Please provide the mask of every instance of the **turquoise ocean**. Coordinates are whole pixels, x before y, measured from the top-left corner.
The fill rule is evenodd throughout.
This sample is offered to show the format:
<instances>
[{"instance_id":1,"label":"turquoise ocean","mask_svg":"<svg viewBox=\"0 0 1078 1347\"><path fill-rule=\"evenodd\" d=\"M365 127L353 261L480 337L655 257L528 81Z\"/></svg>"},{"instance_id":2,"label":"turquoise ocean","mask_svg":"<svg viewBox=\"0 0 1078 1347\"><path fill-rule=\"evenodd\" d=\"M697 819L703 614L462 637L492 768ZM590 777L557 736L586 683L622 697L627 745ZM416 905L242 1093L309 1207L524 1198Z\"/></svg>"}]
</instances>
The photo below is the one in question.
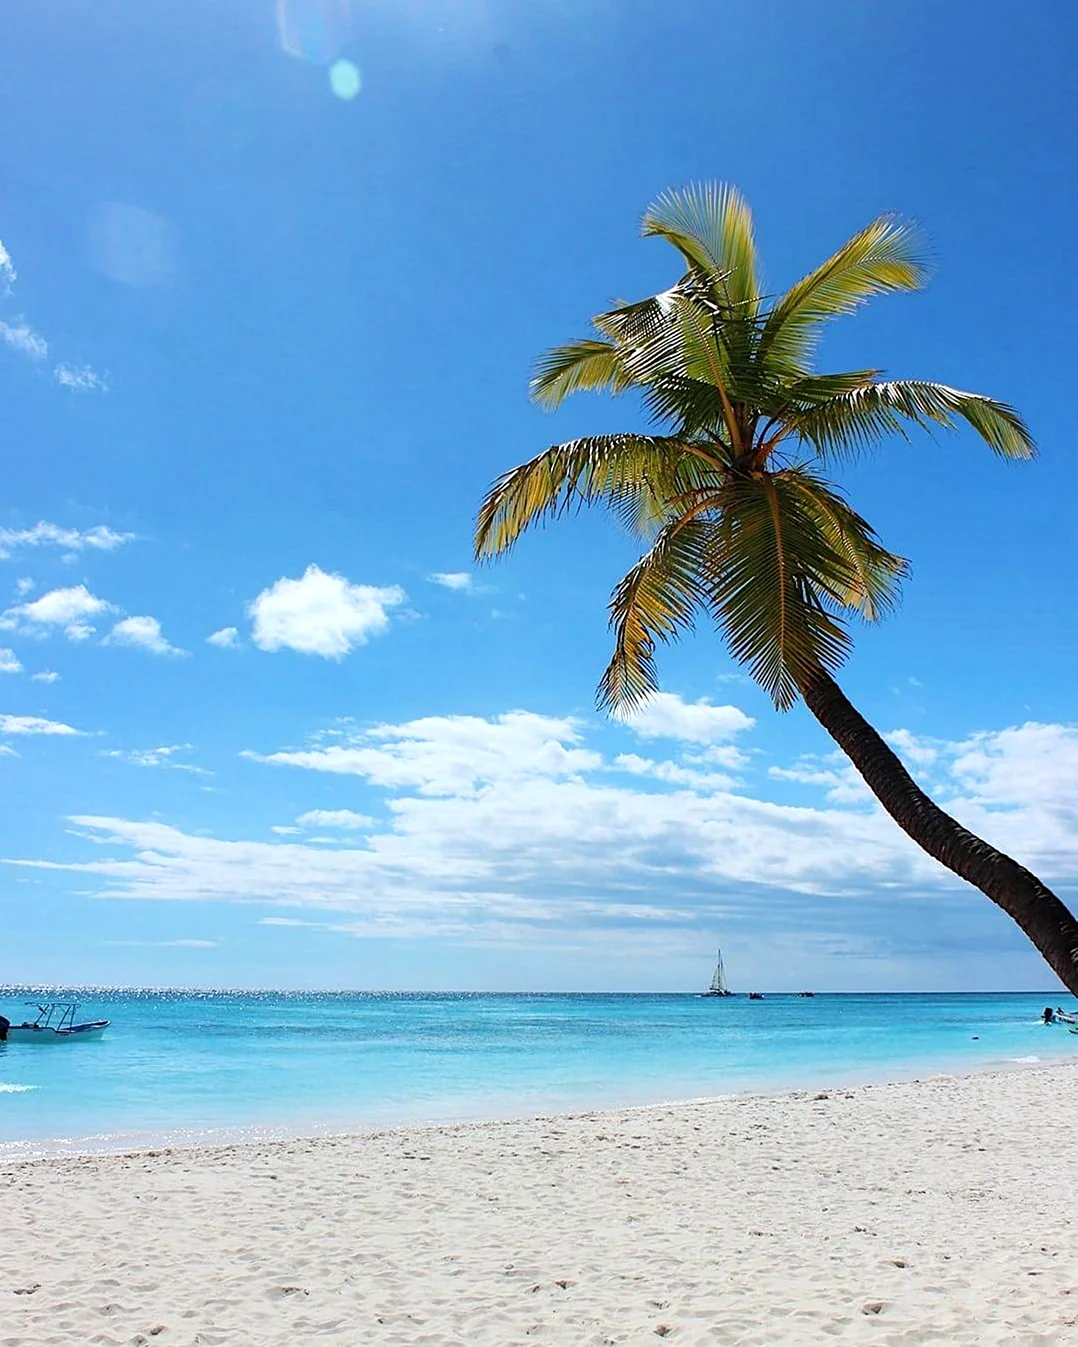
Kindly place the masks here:
<instances>
[{"instance_id":1,"label":"turquoise ocean","mask_svg":"<svg viewBox=\"0 0 1078 1347\"><path fill-rule=\"evenodd\" d=\"M66 1148L91 1149L333 1132L414 1122L485 1118L906 1078L1078 1056L1078 1035L1038 1022L1045 1004L1062 1002L1064 994L772 995L762 1001L659 994L422 994L49 990L49 998L79 1000L79 1019L109 1018L112 1024L101 1042L0 1045L0 1157ZM26 1002L46 999L46 993L0 987L0 1012L19 1022Z\"/></svg>"}]
</instances>

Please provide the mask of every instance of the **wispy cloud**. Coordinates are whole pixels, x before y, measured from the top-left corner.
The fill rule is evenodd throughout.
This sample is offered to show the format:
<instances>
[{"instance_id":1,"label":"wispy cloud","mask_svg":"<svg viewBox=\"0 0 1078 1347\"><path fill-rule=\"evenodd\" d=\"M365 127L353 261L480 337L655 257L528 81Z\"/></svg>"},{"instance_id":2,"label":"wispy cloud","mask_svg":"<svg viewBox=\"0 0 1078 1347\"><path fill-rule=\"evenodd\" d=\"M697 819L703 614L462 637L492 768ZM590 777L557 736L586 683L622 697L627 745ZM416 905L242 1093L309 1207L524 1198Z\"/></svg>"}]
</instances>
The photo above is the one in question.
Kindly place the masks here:
<instances>
[{"instance_id":1,"label":"wispy cloud","mask_svg":"<svg viewBox=\"0 0 1078 1347\"><path fill-rule=\"evenodd\" d=\"M471 591L476 587L471 573L463 571L461 572L433 573L427 577L431 582L451 590L461 592Z\"/></svg>"},{"instance_id":2,"label":"wispy cloud","mask_svg":"<svg viewBox=\"0 0 1078 1347\"><path fill-rule=\"evenodd\" d=\"M209 770L181 760L176 756L193 751L193 745L187 744L162 746L143 750L103 750L103 756L121 760L137 767L176 770L198 775L214 775Z\"/></svg>"},{"instance_id":3,"label":"wispy cloud","mask_svg":"<svg viewBox=\"0 0 1078 1347\"><path fill-rule=\"evenodd\" d=\"M13 735L77 736L85 733L64 723L33 716L21 716L2 714L0 718L0 734Z\"/></svg>"},{"instance_id":4,"label":"wispy cloud","mask_svg":"<svg viewBox=\"0 0 1078 1347\"><path fill-rule=\"evenodd\" d=\"M12 322L0 320L0 342L34 361L42 361L49 354L49 345L46 339L38 333L20 316ZM53 369L53 376L59 384L73 391L107 391L107 382L87 365L59 363ZM17 274L9 252L0 241L0 295L8 295L17 278Z\"/></svg>"},{"instance_id":5,"label":"wispy cloud","mask_svg":"<svg viewBox=\"0 0 1078 1347\"><path fill-rule=\"evenodd\" d=\"M664 737L704 744L723 743L752 728L755 721L734 705L713 705L705 699L694 702L687 702L674 693L660 692L654 694L630 716L626 717L626 723L638 734L644 737Z\"/></svg>"},{"instance_id":6,"label":"wispy cloud","mask_svg":"<svg viewBox=\"0 0 1078 1347\"><path fill-rule=\"evenodd\" d=\"M176 939L152 941L148 940L112 940L105 942L109 945L123 947L152 948L212 949L219 947L219 942L214 940L191 938L180 938Z\"/></svg>"},{"instance_id":7,"label":"wispy cloud","mask_svg":"<svg viewBox=\"0 0 1078 1347\"><path fill-rule=\"evenodd\" d=\"M226 627L214 632L206 638L207 643L222 648L236 648L239 644L239 635L236 627Z\"/></svg>"},{"instance_id":8,"label":"wispy cloud","mask_svg":"<svg viewBox=\"0 0 1078 1347\"><path fill-rule=\"evenodd\" d=\"M171 644L164 638L160 622L155 618L143 615L124 618L115 624L106 639L107 644L143 649L156 655L175 656L185 655L187 652Z\"/></svg>"},{"instance_id":9,"label":"wispy cloud","mask_svg":"<svg viewBox=\"0 0 1078 1347\"><path fill-rule=\"evenodd\" d=\"M12 529L0 528L0 558L8 558L18 549L48 546L56 547L73 554L88 550L111 552L136 537L133 533L116 531L102 524L86 530L62 527L47 521L40 521L33 526L25 529ZM29 580L18 584L32 585Z\"/></svg>"},{"instance_id":10,"label":"wispy cloud","mask_svg":"<svg viewBox=\"0 0 1078 1347\"><path fill-rule=\"evenodd\" d=\"M44 359L48 354L48 343L41 335L37 333L24 321L20 319L14 323L9 323L0 319L0 339L10 347L35 360Z\"/></svg>"},{"instance_id":11,"label":"wispy cloud","mask_svg":"<svg viewBox=\"0 0 1078 1347\"><path fill-rule=\"evenodd\" d=\"M314 828L352 830L371 828L377 825L377 820L371 816L344 809L329 810L321 809L313 809L302 814L295 820L301 828Z\"/></svg>"},{"instance_id":12,"label":"wispy cloud","mask_svg":"<svg viewBox=\"0 0 1078 1347\"><path fill-rule=\"evenodd\" d=\"M17 273L9 253L1 240L0 242L0 293L4 293L11 288L17 278Z\"/></svg>"},{"instance_id":13,"label":"wispy cloud","mask_svg":"<svg viewBox=\"0 0 1078 1347\"><path fill-rule=\"evenodd\" d=\"M59 384L75 392L107 392L109 387L106 378L98 374L88 365L73 365L61 363L54 368L54 377Z\"/></svg>"},{"instance_id":14,"label":"wispy cloud","mask_svg":"<svg viewBox=\"0 0 1078 1347\"><path fill-rule=\"evenodd\" d=\"M331 659L339 659L388 629L390 611L404 602L406 597L400 587L379 587L352 583L341 575L326 573L312 563L300 579L281 578L258 595L248 607L254 644L264 651L271 652L287 649Z\"/></svg>"},{"instance_id":15,"label":"wispy cloud","mask_svg":"<svg viewBox=\"0 0 1078 1347\"><path fill-rule=\"evenodd\" d=\"M0 648L0 674L17 674L21 672L23 667L16 655L14 651L9 648Z\"/></svg>"},{"instance_id":16,"label":"wispy cloud","mask_svg":"<svg viewBox=\"0 0 1078 1347\"><path fill-rule=\"evenodd\" d=\"M50 670L42 670L31 675L32 681L40 682L48 684L52 684L60 680L60 673Z\"/></svg>"}]
</instances>

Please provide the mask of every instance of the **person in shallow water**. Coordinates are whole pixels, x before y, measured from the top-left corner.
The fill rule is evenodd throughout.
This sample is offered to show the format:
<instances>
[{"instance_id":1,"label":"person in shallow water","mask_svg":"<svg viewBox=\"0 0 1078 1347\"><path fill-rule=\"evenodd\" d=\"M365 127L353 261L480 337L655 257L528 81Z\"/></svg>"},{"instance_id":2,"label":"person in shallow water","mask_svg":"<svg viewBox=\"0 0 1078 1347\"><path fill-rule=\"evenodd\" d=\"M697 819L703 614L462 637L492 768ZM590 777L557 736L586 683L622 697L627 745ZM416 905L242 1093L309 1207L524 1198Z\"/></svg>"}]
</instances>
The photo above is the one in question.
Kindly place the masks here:
<instances>
[{"instance_id":1,"label":"person in shallow water","mask_svg":"<svg viewBox=\"0 0 1078 1347\"><path fill-rule=\"evenodd\" d=\"M1042 1017L1043 1024L1051 1024L1055 1018L1055 1013L1051 1007L1045 1007Z\"/></svg>"}]
</instances>

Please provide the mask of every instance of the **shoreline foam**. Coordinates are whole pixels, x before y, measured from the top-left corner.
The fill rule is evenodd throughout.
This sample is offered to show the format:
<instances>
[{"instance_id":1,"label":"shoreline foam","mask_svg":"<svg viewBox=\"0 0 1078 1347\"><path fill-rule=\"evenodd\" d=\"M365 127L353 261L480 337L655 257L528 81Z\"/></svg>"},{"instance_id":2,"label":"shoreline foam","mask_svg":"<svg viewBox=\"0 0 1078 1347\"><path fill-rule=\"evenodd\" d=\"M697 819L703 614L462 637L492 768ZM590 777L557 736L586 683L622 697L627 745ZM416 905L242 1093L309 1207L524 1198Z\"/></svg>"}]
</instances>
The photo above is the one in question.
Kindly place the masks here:
<instances>
[{"instance_id":1,"label":"shoreline foam","mask_svg":"<svg viewBox=\"0 0 1078 1347\"><path fill-rule=\"evenodd\" d=\"M746 1087L700 1096L678 1095L635 1102L595 1098L566 1103L560 1101L551 1108L522 1107L379 1119L358 1118L349 1122L251 1123L200 1128L186 1127L170 1129L143 1128L72 1136L0 1139L0 1165L55 1157L135 1154L153 1150L201 1150L225 1147L332 1138L362 1137L396 1131L515 1122L714 1103L737 1099L791 1098L815 1090L852 1090L937 1079L962 1079L972 1076L1078 1064L1077 1054L1062 1051L996 1059L960 1067L924 1062L914 1063L902 1070L842 1072L814 1083L777 1083L772 1087ZM33 1091L38 1086L19 1086L18 1090Z\"/></svg>"}]
</instances>

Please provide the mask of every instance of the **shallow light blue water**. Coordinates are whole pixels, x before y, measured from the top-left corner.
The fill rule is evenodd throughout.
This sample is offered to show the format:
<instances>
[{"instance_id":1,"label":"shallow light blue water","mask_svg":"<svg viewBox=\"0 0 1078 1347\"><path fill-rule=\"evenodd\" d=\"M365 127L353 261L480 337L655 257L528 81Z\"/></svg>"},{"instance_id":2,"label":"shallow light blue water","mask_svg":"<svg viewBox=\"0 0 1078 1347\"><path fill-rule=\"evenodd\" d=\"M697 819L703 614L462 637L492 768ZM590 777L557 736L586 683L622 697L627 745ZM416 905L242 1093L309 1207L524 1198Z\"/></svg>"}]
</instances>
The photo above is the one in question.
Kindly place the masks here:
<instances>
[{"instance_id":1,"label":"shallow light blue water","mask_svg":"<svg viewBox=\"0 0 1078 1347\"><path fill-rule=\"evenodd\" d=\"M884 1079L1078 1054L1078 1035L1038 1023L1047 995L864 995L770 996L762 1002L681 995L431 995L409 994L82 991L79 1019L110 1018L112 1025L100 1043L0 1044L0 1154L26 1153L25 1142L93 1137L95 1146L159 1139L192 1140L191 1133L304 1133L429 1120L488 1117ZM29 992L0 990L0 1012L20 1021Z\"/></svg>"}]
</instances>

